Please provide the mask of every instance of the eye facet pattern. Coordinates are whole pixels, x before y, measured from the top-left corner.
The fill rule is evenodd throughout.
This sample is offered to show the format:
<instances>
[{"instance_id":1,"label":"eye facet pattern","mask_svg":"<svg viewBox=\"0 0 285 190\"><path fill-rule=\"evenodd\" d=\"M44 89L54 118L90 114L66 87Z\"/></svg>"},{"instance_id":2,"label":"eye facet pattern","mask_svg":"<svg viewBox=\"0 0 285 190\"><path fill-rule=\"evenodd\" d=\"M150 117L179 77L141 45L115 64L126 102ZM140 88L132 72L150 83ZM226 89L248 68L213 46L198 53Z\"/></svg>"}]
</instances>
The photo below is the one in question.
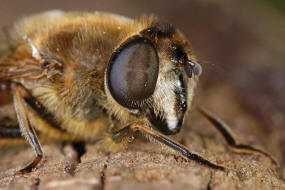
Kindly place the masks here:
<instances>
[{"instance_id":1,"label":"eye facet pattern","mask_svg":"<svg viewBox=\"0 0 285 190\"><path fill-rule=\"evenodd\" d=\"M111 57L108 68L107 73L107 84L109 88L111 94L114 99L121 105L128 108L133 109L139 108L139 106L143 101L151 96L154 92L158 76L159 64L158 56L155 48L153 44L148 40L142 37L139 37L132 39L124 44L115 51Z\"/></svg>"}]
</instances>

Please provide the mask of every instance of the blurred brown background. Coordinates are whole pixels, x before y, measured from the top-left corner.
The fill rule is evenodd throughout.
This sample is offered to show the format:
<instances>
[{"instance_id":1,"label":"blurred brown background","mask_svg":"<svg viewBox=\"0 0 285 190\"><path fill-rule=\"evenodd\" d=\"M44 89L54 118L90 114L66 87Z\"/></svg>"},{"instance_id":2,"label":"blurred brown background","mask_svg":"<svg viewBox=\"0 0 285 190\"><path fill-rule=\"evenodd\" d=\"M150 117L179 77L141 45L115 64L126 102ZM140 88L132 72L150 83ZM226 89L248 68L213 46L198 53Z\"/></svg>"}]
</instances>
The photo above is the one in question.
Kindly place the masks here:
<instances>
[{"instance_id":1,"label":"blurred brown background","mask_svg":"<svg viewBox=\"0 0 285 190\"><path fill-rule=\"evenodd\" d=\"M237 1L221 0L216 1L204 0L128 0L91 0L83 1L67 0L63 1L55 0L42 1L34 0L0 0L0 28L8 26L19 18L46 10L55 9L85 11L92 11L96 10L116 13L131 17L135 17L145 13L153 13L163 20L172 23L182 31L192 43L199 60L203 67L203 73L195 99L194 104L204 106L229 123L238 130L238 125L249 126L244 115L250 115L254 120L255 124L263 131L266 142L277 139L280 146L283 150L283 159L285 155L285 120L284 116L285 110L285 13L285 5L282 0L269 1L261 0L241 0ZM232 109L232 105L237 105L244 114L240 114ZM0 39L5 41L5 34L1 30ZM274 150L276 147L267 147Z\"/></svg>"}]
</instances>

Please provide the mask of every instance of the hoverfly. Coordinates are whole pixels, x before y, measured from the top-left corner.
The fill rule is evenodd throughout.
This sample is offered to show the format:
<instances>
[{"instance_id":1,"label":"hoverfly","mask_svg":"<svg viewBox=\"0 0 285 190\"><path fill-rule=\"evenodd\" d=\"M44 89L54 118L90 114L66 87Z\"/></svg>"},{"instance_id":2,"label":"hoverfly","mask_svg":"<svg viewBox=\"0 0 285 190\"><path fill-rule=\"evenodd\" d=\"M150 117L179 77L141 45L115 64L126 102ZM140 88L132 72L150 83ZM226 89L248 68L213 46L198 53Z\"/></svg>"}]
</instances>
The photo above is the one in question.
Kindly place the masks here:
<instances>
[{"instance_id":1,"label":"hoverfly","mask_svg":"<svg viewBox=\"0 0 285 190\"><path fill-rule=\"evenodd\" d=\"M189 42L181 32L170 24L162 22L153 16L143 16L137 19L131 19L121 16L108 13L88 13L51 11L25 18L16 23L9 33L9 45L6 49L7 53L0 58L0 80L7 85L10 90L17 119L18 126L0 126L0 137L8 138L24 136L36 153L35 159L26 167L19 171L19 175L31 172L41 160L43 153L39 139L47 139L51 141L92 141L100 139L107 151L117 151L126 146L130 138L139 133L159 143L163 146L167 146L188 159L194 160L211 168L224 170L225 167L215 164L196 154L192 153L184 146L170 139L167 135L178 133L183 124L185 115L190 108L195 89L201 70ZM212 122L225 138L231 147L241 152L257 152L262 153L271 158L268 154L247 145L238 145L223 125L213 117L201 109L202 114Z\"/></svg>"}]
</instances>

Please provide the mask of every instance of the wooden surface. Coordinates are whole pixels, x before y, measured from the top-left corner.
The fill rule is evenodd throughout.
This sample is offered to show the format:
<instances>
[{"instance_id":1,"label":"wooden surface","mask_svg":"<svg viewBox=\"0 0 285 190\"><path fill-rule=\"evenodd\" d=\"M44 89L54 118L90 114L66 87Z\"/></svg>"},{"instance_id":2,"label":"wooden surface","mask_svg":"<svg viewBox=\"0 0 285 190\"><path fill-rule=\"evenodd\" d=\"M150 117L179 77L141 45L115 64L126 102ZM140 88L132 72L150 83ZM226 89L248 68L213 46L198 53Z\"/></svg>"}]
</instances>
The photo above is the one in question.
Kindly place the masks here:
<instances>
[{"instance_id":1,"label":"wooden surface","mask_svg":"<svg viewBox=\"0 0 285 190\"><path fill-rule=\"evenodd\" d=\"M43 149L45 156L38 168L27 177L14 177L14 172L23 166L32 159L34 155L31 148L10 148L10 150L2 150L0 161L0 186L3 189L59 189L79 190L84 189L137 189L189 189L193 190L208 189L216 190L243 189L266 189L270 190L275 189L285 189L285 183L280 178L274 167L268 159L262 155L241 155L231 152L227 147L223 139L207 121L196 112L192 111L189 115L183 130L179 135L174 138L188 147L194 152L201 154L206 158L221 165L225 166L229 169L227 172L217 171L208 168L193 161L188 161L178 156L168 152L163 152L159 146L149 142L139 139L132 142L127 150L120 152L111 154L107 154L102 151L99 144L85 144L86 152L78 159L78 152L71 144L63 145L44 145ZM232 120L234 127L231 127L239 141L246 142L257 147L267 150L279 160L281 156L277 145L278 141L274 140L264 139L266 135L258 130L258 121L251 117L243 113L239 105L235 103L231 99L215 101L222 93L231 97L231 91L227 88L216 89L216 95L206 100L210 105L220 103L231 107L231 113L227 117L239 113L239 117Z\"/></svg>"}]
</instances>

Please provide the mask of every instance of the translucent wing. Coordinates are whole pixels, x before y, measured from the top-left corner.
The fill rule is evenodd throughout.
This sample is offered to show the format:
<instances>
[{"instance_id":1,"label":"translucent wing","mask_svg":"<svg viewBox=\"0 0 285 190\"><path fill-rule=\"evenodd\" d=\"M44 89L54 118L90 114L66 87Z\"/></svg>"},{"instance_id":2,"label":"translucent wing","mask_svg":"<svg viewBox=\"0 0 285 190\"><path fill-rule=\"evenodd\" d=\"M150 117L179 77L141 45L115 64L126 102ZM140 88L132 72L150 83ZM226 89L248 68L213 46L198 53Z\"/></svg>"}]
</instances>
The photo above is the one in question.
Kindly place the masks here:
<instances>
[{"instance_id":1,"label":"translucent wing","mask_svg":"<svg viewBox=\"0 0 285 190\"><path fill-rule=\"evenodd\" d=\"M36 62L32 59L28 59L16 60L7 58L0 61L0 81L4 81L13 79L22 78L39 78L43 76L43 70L38 62Z\"/></svg>"},{"instance_id":2,"label":"translucent wing","mask_svg":"<svg viewBox=\"0 0 285 190\"><path fill-rule=\"evenodd\" d=\"M45 76L48 78L60 72L60 67L59 69L58 63L53 60L49 62L45 60L37 60L30 55L30 53L25 50L21 50L21 48L18 49L11 52L11 50L8 45L2 44L0 44L0 82L14 79L25 78L36 79L41 78Z\"/></svg>"}]
</instances>

